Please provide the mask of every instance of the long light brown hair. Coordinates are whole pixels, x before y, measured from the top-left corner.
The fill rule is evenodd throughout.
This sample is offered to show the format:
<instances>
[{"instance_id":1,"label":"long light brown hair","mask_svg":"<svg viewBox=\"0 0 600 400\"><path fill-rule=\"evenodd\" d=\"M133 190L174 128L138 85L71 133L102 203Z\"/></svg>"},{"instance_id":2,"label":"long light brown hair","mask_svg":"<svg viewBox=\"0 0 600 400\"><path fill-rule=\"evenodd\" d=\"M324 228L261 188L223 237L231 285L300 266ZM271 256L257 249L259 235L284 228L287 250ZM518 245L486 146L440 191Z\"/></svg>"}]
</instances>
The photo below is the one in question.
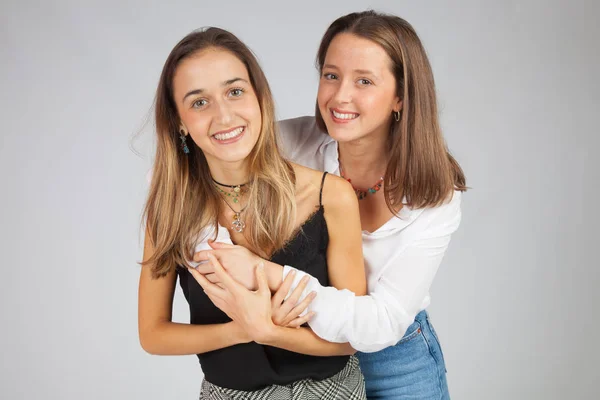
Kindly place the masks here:
<instances>
[{"instance_id":1,"label":"long light brown hair","mask_svg":"<svg viewBox=\"0 0 600 400\"><path fill-rule=\"evenodd\" d=\"M235 55L246 67L261 110L262 123L258 141L249 155L250 175L247 196L248 206L244 214L246 225L245 236L253 250L266 258L272 251L283 246L292 233L296 214L295 189L295 178L292 167L282 156L277 141L273 98L266 78L251 50L230 32L217 28L211 27L190 33L173 48L164 65L156 93L155 104L155 119L157 139L157 146L150 189L144 213L147 224L147 232L154 248L154 254L143 263L151 265L153 277L161 277L191 259L196 242L207 238L202 233L218 230L218 218L222 205L222 200L212 181L209 167L203 152L192 141L188 141L189 154L185 154L182 149L179 134L180 121L173 95L173 78L179 64L184 60L207 49L213 48L222 49Z\"/></svg>"},{"instance_id":2,"label":"long light brown hair","mask_svg":"<svg viewBox=\"0 0 600 400\"><path fill-rule=\"evenodd\" d=\"M392 119L389 135L389 158L384 179L384 194L388 208L395 213L401 208L404 197L409 206L417 208L437 206L444 202L454 189L466 191L466 183L464 174L460 166L448 151L439 126L435 86L432 70L424 48L413 27L402 18L372 11L347 14L335 20L329 27L323 37L317 55L317 68L322 71L328 49L335 36L341 33L348 33L370 40L379 45L385 50L392 62L390 67L396 81L396 94L402 101L402 108L399 123ZM316 112L317 125L326 132L326 127L317 103Z\"/></svg>"}]
</instances>

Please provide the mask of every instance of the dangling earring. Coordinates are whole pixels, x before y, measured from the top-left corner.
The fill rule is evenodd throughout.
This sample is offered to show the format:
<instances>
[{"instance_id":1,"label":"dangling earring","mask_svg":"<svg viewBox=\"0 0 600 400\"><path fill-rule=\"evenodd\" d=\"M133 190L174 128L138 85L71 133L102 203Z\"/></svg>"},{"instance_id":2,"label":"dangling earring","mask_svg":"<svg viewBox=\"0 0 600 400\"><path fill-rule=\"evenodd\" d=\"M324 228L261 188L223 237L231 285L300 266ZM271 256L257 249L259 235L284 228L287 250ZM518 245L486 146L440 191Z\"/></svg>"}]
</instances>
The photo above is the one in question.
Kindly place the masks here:
<instances>
[{"instance_id":1,"label":"dangling earring","mask_svg":"<svg viewBox=\"0 0 600 400\"><path fill-rule=\"evenodd\" d=\"M396 121L399 122L400 120L400 112L398 111L394 111L393 114Z\"/></svg>"},{"instance_id":2,"label":"dangling earring","mask_svg":"<svg viewBox=\"0 0 600 400\"><path fill-rule=\"evenodd\" d=\"M190 151L188 147L186 141L186 137L185 132L182 128L180 131L181 146L185 154L189 154Z\"/></svg>"}]
</instances>

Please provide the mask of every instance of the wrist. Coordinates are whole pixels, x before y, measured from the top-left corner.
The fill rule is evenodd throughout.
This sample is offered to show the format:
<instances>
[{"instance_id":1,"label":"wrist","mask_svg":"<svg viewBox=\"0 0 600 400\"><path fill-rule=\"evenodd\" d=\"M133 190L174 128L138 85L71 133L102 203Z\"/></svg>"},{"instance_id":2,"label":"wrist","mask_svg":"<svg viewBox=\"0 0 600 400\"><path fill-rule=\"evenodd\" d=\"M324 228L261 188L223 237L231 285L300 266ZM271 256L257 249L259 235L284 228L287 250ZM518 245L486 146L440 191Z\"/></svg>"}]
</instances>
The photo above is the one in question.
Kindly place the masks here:
<instances>
[{"instance_id":1,"label":"wrist","mask_svg":"<svg viewBox=\"0 0 600 400\"><path fill-rule=\"evenodd\" d=\"M252 339L244 329L237 323L238 322L232 321L228 323L230 327L232 340L237 344L248 343L252 341Z\"/></svg>"},{"instance_id":2,"label":"wrist","mask_svg":"<svg viewBox=\"0 0 600 400\"><path fill-rule=\"evenodd\" d=\"M271 322L267 324L255 333L253 340L257 343L263 345L273 345L277 343L277 339L279 335L281 327L276 325Z\"/></svg>"}]
</instances>

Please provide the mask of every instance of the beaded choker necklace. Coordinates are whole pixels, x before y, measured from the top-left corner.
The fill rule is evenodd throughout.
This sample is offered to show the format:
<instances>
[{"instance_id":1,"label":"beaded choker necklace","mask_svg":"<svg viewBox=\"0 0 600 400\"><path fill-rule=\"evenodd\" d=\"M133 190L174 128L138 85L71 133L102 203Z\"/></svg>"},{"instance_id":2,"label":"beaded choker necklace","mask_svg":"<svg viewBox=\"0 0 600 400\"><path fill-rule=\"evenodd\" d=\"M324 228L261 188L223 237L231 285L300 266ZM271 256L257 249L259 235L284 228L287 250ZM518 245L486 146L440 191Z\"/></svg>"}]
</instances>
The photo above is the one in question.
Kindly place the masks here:
<instances>
[{"instance_id":1,"label":"beaded choker necklace","mask_svg":"<svg viewBox=\"0 0 600 400\"><path fill-rule=\"evenodd\" d=\"M218 186L215 186L220 193L227 196L231 198L234 203L239 203L239 196L244 193L244 188L247 184L247 183L235 185L231 185L223 184L217 181L211 177L212 181ZM227 191L220 188L219 186L228 188L231 190Z\"/></svg>"},{"instance_id":2,"label":"beaded choker necklace","mask_svg":"<svg viewBox=\"0 0 600 400\"><path fill-rule=\"evenodd\" d=\"M362 200L366 198L370 194L376 194L381 188L383 183L384 177L380 177L379 179L373 186L366 190L359 189L354 186L349 178L345 177L340 163L340 171L341 177L347 180L351 184L354 191L358 199L358 200Z\"/></svg>"}]
</instances>

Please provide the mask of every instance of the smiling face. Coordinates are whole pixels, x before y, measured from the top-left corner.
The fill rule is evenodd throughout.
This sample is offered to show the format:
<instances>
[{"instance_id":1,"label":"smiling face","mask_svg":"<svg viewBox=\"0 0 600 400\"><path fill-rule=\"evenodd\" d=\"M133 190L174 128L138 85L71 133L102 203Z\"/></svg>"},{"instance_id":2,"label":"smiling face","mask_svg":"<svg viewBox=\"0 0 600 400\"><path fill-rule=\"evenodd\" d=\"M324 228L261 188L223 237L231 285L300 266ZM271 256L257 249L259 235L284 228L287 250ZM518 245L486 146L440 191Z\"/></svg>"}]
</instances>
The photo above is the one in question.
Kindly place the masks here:
<instances>
[{"instance_id":1,"label":"smiling face","mask_svg":"<svg viewBox=\"0 0 600 400\"><path fill-rule=\"evenodd\" d=\"M401 110L401 102L396 93L396 81L391 70L392 62L383 48L374 42L349 33L340 33L334 37L328 48L322 70L317 99L319 109L329 134L337 141L344 142L356 140L369 135L388 135L393 111Z\"/></svg>"},{"instance_id":2,"label":"smiling face","mask_svg":"<svg viewBox=\"0 0 600 400\"><path fill-rule=\"evenodd\" d=\"M244 162L256 144L261 131L262 118L260 106L246 67L243 62L230 52L219 48L209 48L183 60L178 66L173 77L173 96L181 122L181 127L193 140L202 151L211 167L218 167L228 163Z\"/></svg>"}]
</instances>

